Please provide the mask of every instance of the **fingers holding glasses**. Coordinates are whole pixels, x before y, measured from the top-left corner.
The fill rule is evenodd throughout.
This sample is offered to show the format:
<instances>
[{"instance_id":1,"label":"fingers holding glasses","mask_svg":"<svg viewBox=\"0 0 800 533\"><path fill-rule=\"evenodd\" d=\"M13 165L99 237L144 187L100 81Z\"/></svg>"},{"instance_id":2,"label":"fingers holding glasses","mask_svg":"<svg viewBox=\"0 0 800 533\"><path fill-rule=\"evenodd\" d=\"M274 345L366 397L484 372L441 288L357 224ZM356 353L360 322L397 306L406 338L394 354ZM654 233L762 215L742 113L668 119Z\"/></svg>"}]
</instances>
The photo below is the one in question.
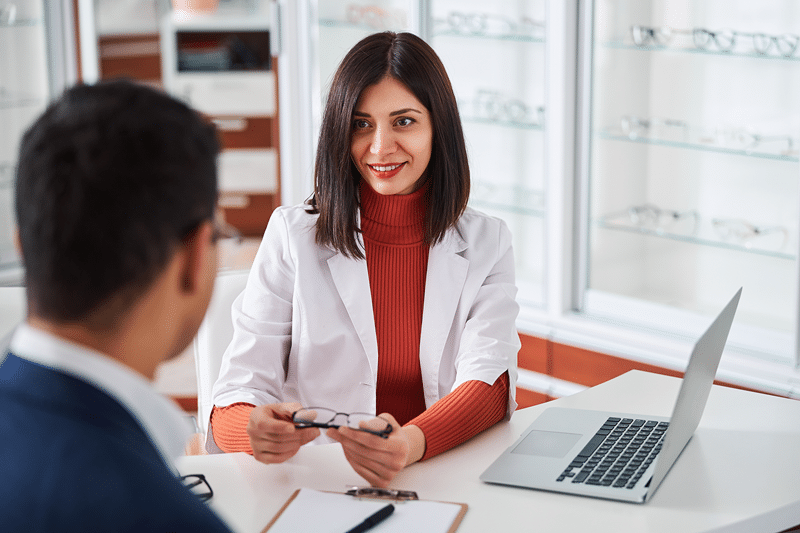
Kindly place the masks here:
<instances>
[{"instance_id":1,"label":"fingers holding glasses","mask_svg":"<svg viewBox=\"0 0 800 533\"><path fill-rule=\"evenodd\" d=\"M246 430L249 437L254 457L261 462L269 464L283 462L296 454L300 447L317 438L321 432L316 428L296 428L291 419L292 413L301 407L298 403L283 403L281 404L272 404L256 407L251 413Z\"/></svg>"},{"instance_id":2,"label":"fingers holding glasses","mask_svg":"<svg viewBox=\"0 0 800 533\"><path fill-rule=\"evenodd\" d=\"M391 431L386 439L374 433L348 427L341 427L337 429L328 429L327 435L341 444L346 458L356 472L372 485L378 487L387 487L398 473L408 464L412 461L412 444L408 429L401 427L391 415L383 414L371 421L362 422L362 427L367 428L372 424L376 426L380 424L390 423Z\"/></svg>"}]
</instances>

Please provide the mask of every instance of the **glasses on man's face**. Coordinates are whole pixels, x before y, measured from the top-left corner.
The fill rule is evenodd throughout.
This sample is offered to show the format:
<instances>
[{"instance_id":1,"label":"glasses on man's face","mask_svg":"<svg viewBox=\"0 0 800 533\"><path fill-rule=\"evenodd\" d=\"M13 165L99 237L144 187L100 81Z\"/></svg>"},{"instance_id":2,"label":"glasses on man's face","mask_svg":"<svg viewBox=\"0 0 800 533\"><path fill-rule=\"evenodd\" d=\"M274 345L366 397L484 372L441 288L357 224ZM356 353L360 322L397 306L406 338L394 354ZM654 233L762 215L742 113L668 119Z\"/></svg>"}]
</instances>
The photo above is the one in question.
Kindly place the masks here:
<instances>
[{"instance_id":1,"label":"glasses on man's face","mask_svg":"<svg viewBox=\"0 0 800 533\"><path fill-rule=\"evenodd\" d=\"M185 486L202 501L209 501L213 496L213 491L210 486L204 475L200 474L193 474L191 475L186 475L179 477Z\"/></svg>"},{"instance_id":2,"label":"glasses on man's face","mask_svg":"<svg viewBox=\"0 0 800 533\"><path fill-rule=\"evenodd\" d=\"M295 411L292 415L292 421L296 428L331 428L346 427L373 434L387 439L392 430L390 423L384 419L368 413L342 413L326 408L310 407Z\"/></svg>"},{"instance_id":3,"label":"glasses on man's face","mask_svg":"<svg viewBox=\"0 0 800 533\"><path fill-rule=\"evenodd\" d=\"M239 243L242 241L242 235L237 228L218 218L214 218L213 222L212 241L216 242L222 239L232 239Z\"/></svg>"}]
</instances>

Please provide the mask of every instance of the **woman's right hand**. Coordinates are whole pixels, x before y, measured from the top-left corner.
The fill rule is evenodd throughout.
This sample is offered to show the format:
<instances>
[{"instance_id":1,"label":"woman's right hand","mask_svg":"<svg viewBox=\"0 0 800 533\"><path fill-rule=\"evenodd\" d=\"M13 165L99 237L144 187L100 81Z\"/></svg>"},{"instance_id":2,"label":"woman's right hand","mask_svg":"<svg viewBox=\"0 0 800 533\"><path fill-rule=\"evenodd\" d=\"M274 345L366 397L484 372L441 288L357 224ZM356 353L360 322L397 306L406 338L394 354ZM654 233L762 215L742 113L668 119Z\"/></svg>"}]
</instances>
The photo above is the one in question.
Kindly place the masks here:
<instances>
[{"instance_id":1,"label":"woman's right hand","mask_svg":"<svg viewBox=\"0 0 800 533\"><path fill-rule=\"evenodd\" d=\"M246 430L250 440L254 458L263 463L269 464L283 462L295 455L301 446L313 440L320 435L320 430L316 428L308 428L300 429L295 427L291 420L292 414L303 407L298 403L281 403L256 406L251 413Z\"/></svg>"}]
</instances>

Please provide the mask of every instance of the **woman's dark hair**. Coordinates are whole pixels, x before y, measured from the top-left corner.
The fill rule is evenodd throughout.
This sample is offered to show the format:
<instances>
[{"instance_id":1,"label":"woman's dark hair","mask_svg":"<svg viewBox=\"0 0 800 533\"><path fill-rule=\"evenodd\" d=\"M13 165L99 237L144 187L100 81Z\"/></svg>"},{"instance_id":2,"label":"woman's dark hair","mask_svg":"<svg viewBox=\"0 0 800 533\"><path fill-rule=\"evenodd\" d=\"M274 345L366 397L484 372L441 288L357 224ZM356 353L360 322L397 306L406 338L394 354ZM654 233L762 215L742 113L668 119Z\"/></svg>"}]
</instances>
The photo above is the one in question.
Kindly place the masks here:
<instances>
[{"instance_id":1,"label":"woman's dark hair","mask_svg":"<svg viewBox=\"0 0 800 533\"><path fill-rule=\"evenodd\" d=\"M427 171L429 186L429 200L425 223L425 240L430 245L441 240L448 228L454 225L465 209L469 198L470 177L464 138L456 101L449 78L440 59L425 41L410 33L383 32L368 36L355 45L345 56L334 75L323 116L316 158L314 195L308 202L319 216L316 225L316 241L350 257L364 258L356 237L358 230L358 185L361 177L350 156L353 116L356 105L364 89L379 82L387 76L402 82L429 111L433 130L432 152Z\"/></svg>"},{"instance_id":2,"label":"woman's dark hair","mask_svg":"<svg viewBox=\"0 0 800 533\"><path fill-rule=\"evenodd\" d=\"M189 107L160 91L125 80L72 87L50 106L26 132L21 142L17 175L15 205L24 264L29 308L38 316L55 321L86 321L99 328L110 327L158 276L183 240L189 238L200 223L213 218L217 196L216 159L219 149L215 127Z\"/></svg>"}]
</instances>

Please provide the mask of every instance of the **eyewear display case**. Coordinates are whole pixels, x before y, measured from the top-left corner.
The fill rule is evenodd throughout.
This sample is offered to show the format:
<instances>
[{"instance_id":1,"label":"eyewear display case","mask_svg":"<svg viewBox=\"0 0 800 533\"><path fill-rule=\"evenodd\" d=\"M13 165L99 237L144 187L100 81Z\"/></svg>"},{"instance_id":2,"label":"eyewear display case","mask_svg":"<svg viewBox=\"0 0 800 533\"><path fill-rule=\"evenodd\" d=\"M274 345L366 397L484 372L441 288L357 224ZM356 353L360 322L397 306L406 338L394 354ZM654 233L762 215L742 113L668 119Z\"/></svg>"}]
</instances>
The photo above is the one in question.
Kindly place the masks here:
<instances>
[{"instance_id":1,"label":"eyewear display case","mask_svg":"<svg viewBox=\"0 0 800 533\"><path fill-rule=\"evenodd\" d=\"M794 366L798 355L798 232L800 129L800 59L797 26L800 16L796 2L775 0L765 2L664 0L660 1L602 0L584 10L582 121L582 216L579 221L578 271L574 307L586 316L673 336L697 337L737 287L745 287L728 347L744 356Z\"/></svg>"},{"instance_id":2,"label":"eyewear display case","mask_svg":"<svg viewBox=\"0 0 800 533\"><path fill-rule=\"evenodd\" d=\"M24 132L44 109L52 97L58 95L66 85L76 79L74 34L67 29L72 27L72 13L65 11L61 2L23 1L0 0L0 86L0 285L21 285L23 276L21 260L16 250L13 237L15 228L14 189L19 143Z\"/></svg>"},{"instance_id":3,"label":"eyewear display case","mask_svg":"<svg viewBox=\"0 0 800 533\"><path fill-rule=\"evenodd\" d=\"M302 202L312 190L313 161L322 107L332 73L347 50L366 34L387 29L417 33L432 45L444 62L455 91L468 144L473 188L469 205L505 220L513 233L521 311L518 324L524 343L519 359L521 386L546 398L565 395L633 368L681 374L694 342L739 287L745 289L718 375L719 381L788 396L800 396L798 361L798 252L800 132L800 90L799 9L793 1L599 0L592 2L537 0L491 3L463 0L302 2L276 1L281 27L281 123L296 126L281 129L282 147L294 153L282 156L282 203Z\"/></svg>"}]
</instances>

